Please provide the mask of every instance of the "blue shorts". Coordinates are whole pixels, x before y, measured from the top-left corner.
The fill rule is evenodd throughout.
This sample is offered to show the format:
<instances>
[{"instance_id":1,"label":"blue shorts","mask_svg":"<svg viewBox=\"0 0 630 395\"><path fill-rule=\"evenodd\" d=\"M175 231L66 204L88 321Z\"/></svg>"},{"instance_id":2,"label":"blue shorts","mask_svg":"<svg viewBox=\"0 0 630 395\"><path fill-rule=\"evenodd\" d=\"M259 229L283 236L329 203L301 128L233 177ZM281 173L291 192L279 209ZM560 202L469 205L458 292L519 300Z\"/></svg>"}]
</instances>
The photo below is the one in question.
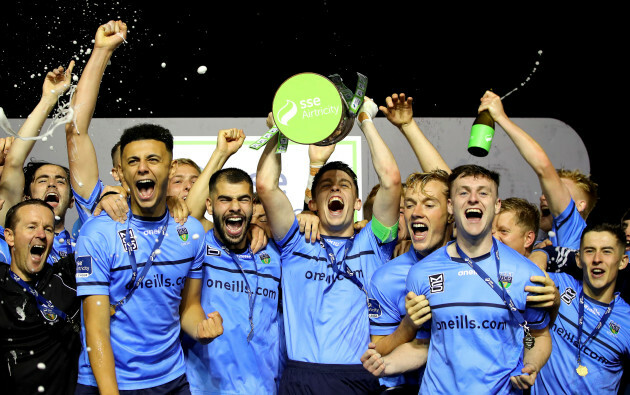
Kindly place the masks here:
<instances>
[{"instance_id":1,"label":"blue shorts","mask_svg":"<svg viewBox=\"0 0 630 395\"><path fill-rule=\"evenodd\" d=\"M379 394L381 390L378 379L365 370L361 364L354 365L336 364L320 364L288 360L280 382L279 394L283 395L322 394Z\"/></svg>"},{"instance_id":2,"label":"blue shorts","mask_svg":"<svg viewBox=\"0 0 630 395\"><path fill-rule=\"evenodd\" d=\"M173 395L189 395L191 394L188 381L184 373L183 375L167 383L152 388L133 390L121 390L118 392L122 395L162 395L166 394ZM78 383L75 391L75 395L99 395L98 387L95 387Z\"/></svg>"}]
</instances>

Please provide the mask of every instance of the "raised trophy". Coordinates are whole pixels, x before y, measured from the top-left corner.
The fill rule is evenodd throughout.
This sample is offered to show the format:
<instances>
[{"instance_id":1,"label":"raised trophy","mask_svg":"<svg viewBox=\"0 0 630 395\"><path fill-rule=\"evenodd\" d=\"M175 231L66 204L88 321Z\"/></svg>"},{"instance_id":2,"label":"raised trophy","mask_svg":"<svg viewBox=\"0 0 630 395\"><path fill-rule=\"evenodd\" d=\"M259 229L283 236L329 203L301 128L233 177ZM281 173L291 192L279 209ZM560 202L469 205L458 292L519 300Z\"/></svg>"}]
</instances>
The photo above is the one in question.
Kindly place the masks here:
<instances>
[{"instance_id":1,"label":"raised trophy","mask_svg":"<svg viewBox=\"0 0 630 395\"><path fill-rule=\"evenodd\" d=\"M358 111L363 102L367 85L367 77L359 73L357 87L354 93L344 85L339 75L332 75L327 78L315 73L306 72L292 76L281 85L275 94L272 107L272 112L275 125L261 139L250 145L250 148L259 149L276 133L280 133L278 148L278 152L285 152L289 140L302 144L314 144L322 146L334 144L340 141L348 135L352 127Z\"/></svg>"}]
</instances>

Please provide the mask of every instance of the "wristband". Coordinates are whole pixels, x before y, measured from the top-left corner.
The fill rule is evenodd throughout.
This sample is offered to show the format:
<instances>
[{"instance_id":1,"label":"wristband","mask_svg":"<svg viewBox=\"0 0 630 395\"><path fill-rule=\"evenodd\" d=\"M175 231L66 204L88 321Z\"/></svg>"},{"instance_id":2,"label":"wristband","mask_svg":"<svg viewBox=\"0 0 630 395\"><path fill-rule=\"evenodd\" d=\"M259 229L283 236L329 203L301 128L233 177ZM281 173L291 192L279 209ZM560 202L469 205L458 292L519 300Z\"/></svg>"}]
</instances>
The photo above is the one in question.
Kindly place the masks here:
<instances>
[{"instance_id":1,"label":"wristband","mask_svg":"<svg viewBox=\"0 0 630 395\"><path fill-rule=\"evenodd\" d=\"M109 195L114 194L119 194L119 192L113 191L110 191L106 192L101 196L97 202L97 206L102 200L102 199Z\"/></svg>"}]
</instances>

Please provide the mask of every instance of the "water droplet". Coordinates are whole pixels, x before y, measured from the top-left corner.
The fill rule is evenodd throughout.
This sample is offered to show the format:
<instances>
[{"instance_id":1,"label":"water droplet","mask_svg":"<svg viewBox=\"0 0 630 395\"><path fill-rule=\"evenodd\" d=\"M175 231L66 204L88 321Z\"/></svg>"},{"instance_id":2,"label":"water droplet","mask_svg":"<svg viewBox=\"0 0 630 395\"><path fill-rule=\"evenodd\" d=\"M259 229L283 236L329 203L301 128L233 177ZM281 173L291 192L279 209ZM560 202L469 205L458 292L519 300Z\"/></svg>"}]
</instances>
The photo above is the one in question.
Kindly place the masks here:
<instances>
[{"instance_id":1,"label":"water droplet","mask_svg":"<svg viewBox=\"0 0 630 395\"><path fill-rule=\"evenodd\" d=\"M164 68L166 67L166 63L162 62L164 63L161 63L161 67Z\"/></svg>"},{"instance_id":2,"label":"water droplet","mask_svg":"<svg viewBox=\"0 0 630 395\"><path fill-rule=\"evenodd\" d=\"M91 352L91 347L86 347L86 351L89 352Z\"/></svg>"},{"instance_id":3,"label":"water droplet","mask_svg":"<svg viewBox=\"0 0 630 395\"><path fill-rule=\"evenodd\" d=\"M549 231L548 233L549 237L555 237L556 235L557 234L553 231Z\"/></svg>"},{"instance_id":4,"label":"water droplet","mask_svg":"<svg viewBox=\"0 0 630 395\"><path fill-rule=\"evenodd\" d=\"M43 363L41 362L37 364L37 368L41 370L45 370L46 369L46 365Z\"/></svg>"},{"instance_id":5,"label":"water droplet","mask_svg":"<svg viewBox=\"0 0 630 395\"><path fill-rule=\"evenodd\" d=\"M39 386L38 388L38 392L43 393L45 390L43 386Z\"/></svg>"},{"instance_id":6,"label":"water droplet","mask_svg":"<svg viewBox=\"0 0 630 395\"><path fill-rule=\"evenodd\" d=\"M195 241L196 240L200 237L199 234L193 234L192 237Z\"/></svg>"},{"instance_id":7,"label":"water droplet","mask_svg":"<svg viewBox=\"0 0 630 395\"><path fill-rule=\"evenodd\" d=\"M203 66L199 66L199 68L197 70L198 74L205 74L207 71L207 67L202 65Z\"/></svg>"},{"instance_id":8,"label":"water droplet","mask_svg":"<svg viewBox=\"0 0 630 395\"><path fill-rule=\"evenodd\" d=\"M55 215L55 219L56 221L60 221L61 219L59 216Z\"/></svg>"}]
</instances>

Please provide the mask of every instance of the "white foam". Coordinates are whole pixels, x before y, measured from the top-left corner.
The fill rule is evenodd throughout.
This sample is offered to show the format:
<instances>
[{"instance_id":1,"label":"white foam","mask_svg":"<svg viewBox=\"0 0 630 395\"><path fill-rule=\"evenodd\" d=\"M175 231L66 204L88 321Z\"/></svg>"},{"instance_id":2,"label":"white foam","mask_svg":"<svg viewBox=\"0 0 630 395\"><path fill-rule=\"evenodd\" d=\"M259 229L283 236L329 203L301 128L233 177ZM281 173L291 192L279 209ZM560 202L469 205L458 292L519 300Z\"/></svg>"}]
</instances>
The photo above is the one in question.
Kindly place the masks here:
<instances>
[{"instance_id":1,"label":"white foam","mask_svg":"<svg viewBox=\"0 0 630 395\"><path fill-rule=\"evenodd\" d=\"M166 63L162 62L164 63L161 63L161 67L164 68L166 67Z\"/></svg>"},{"instance_id":2,"label":"white foam","mask_svg":"<svg viewBox=\"0 0 630 395\"><path fill-rule=\"evenodd\" d=\"M207 71L207 67L202 65L203 66L199 66L199 68L197 70L198 74L205 74Z\"/></svg>"},{"instance_id":3,"label":"white foam","mask_svg":"<svg viewBox=\"0 0 630 395\"><path fill-rule=\"evenodd\" d=\"M552 231L549 231L548 233L549 237L555 237L556 235L556 233Z\"/></svg>"},{"instance_id":4,"label":"white foam","mask_svg":"<svg viewBox=\"0 0 630 395\"><path fill-rule=\"evenodd\" d=\"M37 368L41 370L45 370L46 369L46 365L42 362L41 362L37 364Z\"/></svg>"}]
</instances>

